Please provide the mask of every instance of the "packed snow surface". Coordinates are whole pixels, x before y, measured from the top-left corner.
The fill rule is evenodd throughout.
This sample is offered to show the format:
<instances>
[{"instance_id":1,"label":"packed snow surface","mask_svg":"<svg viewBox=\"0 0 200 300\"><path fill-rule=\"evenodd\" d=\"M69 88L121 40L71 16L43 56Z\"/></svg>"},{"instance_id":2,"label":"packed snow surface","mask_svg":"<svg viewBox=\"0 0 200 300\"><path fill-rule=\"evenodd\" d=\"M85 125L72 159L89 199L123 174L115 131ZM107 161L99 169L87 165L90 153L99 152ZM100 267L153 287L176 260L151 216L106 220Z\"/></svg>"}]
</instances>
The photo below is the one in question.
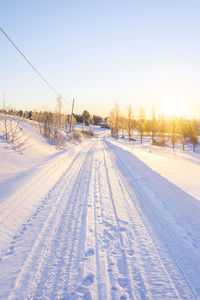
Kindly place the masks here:
<instances>
[{"instance_id":1,"label":"packed snow surface","mask_svg":"<svg viewBox=\"0 0 200 300\"><path fill-rule=\"evenodd\" d=\"M4 196L0 202L0 299L103 299L198 299L200 292L200 189L195 178L199 175L199 157L178 153L178 158L173 158L176 154L157 150L130 146L127 142L114 141L103 133L96 137L88 139L61 152L54 152L50 145L44 145L52 152L45 156L37 155L29 169L31 175L21 184L18 178L22 172L18 172L18 158L12 159L15 177L5 173L5 178L12 178L15 188L10 194L5 192L6 186L12 187L4 177L4 170L1 168L1 181L0 188L4 190ZM39 165L37 171L33 170L35 164ZM1 145L2 152L6 147ZM5 160L11 155L4 156ZM175 170L169 171L172 166Z\"/></svg>"}]
</instances>

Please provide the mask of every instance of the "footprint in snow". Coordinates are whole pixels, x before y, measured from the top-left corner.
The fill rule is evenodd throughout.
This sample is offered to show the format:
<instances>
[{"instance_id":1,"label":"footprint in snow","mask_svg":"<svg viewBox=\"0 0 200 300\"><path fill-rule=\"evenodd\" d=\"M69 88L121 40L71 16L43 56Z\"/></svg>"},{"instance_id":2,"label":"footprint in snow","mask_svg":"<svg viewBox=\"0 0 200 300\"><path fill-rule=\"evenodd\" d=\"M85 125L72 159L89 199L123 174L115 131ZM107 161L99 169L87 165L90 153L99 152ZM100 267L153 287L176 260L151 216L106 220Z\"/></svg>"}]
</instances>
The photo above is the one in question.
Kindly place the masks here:
<instances>
[{"instance_id":1,"label":"footprint in snow","mask_svg":"<svg viewBox=\"0 0 200 300\"><path fill-rule=\"evenodd\" d=\"M69 300L79 300L79 296L75 293L70 294L67 298ZM64 297L63 300L65 299Z\"/></svg>"},{"instance_id":2,"label":"footprint in snow","mask_svg":"<svg viewBox=\"0 0 200 300\"><path fill-rule=\"evenodd\" d=\"M93 254L95 253L93 248L89 248L85 253L85 256L88 257L95 255Z\"/></svg>"},{"instance_id":3,"label":"footprint in snow","mask_svg":"<svg viewBox=\"0 0 200 300\"><path fill-rule=\"evenodd\" d=\"M110 223L105 221L104 223L106 227L107 227L111 228L109 229L116 232L117 230L117 228Z\"/></svg>"},{"instance_id":4,"label":"footprint in snow","mask_svg":"<svg viewBox=\"0 0 200 300\"><path fill-rule=\"evenodd\" d=\"M90 292L88 292L84 294L81 298L83 300L92 300L92 296L91 296Z\"/></svg>"},{"instance_id":5,"label":"footprint in snow","mask_svg":"<svg viewBox=\"0 0 200 300\"><path fill-rule=\"evenodd\" d=\"M88 274L83 280L82 283L84 286L88 286L92 284L94 281L94 275L92 273Z\"/></svg>"},{"instance_id":6,"label":"footprint in snow","mask_svg":"<svg viewBox=\"0 0 200 300\"><path fill-rule=\"evenodd\" d=\"M124 288L128 286L128 279L126 278L118 278L118 282L120 286Z\"/></svg>"},{"instance_id":7,"label":"footprint in snow","mask_svg":"<svg viewBox=\"0 0 200 300\"><path fill-rule=\"evenodd\" d=\"M129 256L133 256L134 255L134 251L131 249L132 250L128 250L128 254Z\"/></svg>"},{"instance_id":8,"label":"footprint in snow","mask_svg":"<svg viewBox=\"0 0 200 300\"><path fill-rule=\"evenodd\" d=\"M122 295L121 297L120 295L120 300L127 300L127 299L126 295Z\"/></svg>"},{"instance_id":9,"label":"footprint in snow","mask_svg":"<svg viewBox=\"0 0 200 300\"><path fill-rule=\"evenodd\" d=\"M5 256L9 256L13 254L15 252L11 250L12 251L10 251L6 253L5 252Z\"/></svg>"},{"instance_id":10,"label":"footprint in snow","mask_svg":"<svg viewBox=\"0 0 200 300\"><path fill-rule=\"evenodd\" d=\"M123 220L121 220L119 219L120 222L125 225L128 225L128 222Z\"/></svg>"},{"instance_id":11,"label":"footprint in snow","mask_svg":"<svg viewBox=\"0 0 200 300\"><path fill-rule=\"evenodd\" d=\"M111 240L114 240L114 238L112 234L107 231L109 230L104 230L104 232L103 232L106 237Z\"/></svg>"},{"instance_id":12,"label":"footprint in snow","mask_svg":"<svg viewBox=\"0 0 200 300\"><path fill-rule=\"evenodd\" d=\"M88 292L88 288L82 286L78 286L76 290L76 292L82 294L86 294Z\"/></svg>"},{"instance_id":13,"label":"footprint in snow","mask_svg":"<svg viewBox=\"0 0 200 300\"><path fill-rule=\"evenodd\" d=\"M117 266L119 271L122 275L126 275L126 269L124 263L122 259L118 259L117 262Z\"/></svg>"}]
</instances>

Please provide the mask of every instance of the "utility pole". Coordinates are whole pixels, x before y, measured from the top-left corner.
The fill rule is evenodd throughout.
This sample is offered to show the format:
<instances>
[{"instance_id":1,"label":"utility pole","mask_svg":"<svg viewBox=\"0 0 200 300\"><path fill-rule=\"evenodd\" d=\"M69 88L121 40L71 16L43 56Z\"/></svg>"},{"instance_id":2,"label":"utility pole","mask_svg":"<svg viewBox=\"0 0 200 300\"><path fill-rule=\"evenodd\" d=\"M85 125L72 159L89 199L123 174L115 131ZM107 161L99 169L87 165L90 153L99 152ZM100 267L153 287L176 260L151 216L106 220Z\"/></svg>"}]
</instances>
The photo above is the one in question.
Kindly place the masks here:
<instances>
[{"instance_id":1,"label":"utility pole","mask_svg":"<svg viewBox=\"0 0 200 300\"><path fill-rule=\"evenodd\" d=\"M72 108L71 116L70 125L70 133L72 130L72 122L73 112L75 99L73 97Z\"/></svg>"}]
</instances>

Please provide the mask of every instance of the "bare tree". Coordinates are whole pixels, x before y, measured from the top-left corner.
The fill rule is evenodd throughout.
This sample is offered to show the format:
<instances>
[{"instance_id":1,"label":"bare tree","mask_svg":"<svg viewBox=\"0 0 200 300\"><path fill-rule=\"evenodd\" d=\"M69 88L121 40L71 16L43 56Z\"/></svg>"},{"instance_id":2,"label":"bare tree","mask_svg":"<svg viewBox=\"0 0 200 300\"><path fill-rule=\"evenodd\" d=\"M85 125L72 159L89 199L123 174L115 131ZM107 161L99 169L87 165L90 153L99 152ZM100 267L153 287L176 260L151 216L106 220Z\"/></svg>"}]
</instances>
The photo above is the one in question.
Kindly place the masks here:
<instances>
[{"instance_id":1,"label":"bare tree","mask_svg":"<svg viewBox=\"0 0 200 300\"><path fill-rule=\"evenodd\" d=\"M118 103L115 103L114 111L115 113L115 129L116 139L118 139L119 135L119 128L120 112L120 108Z\"/></svg>"},{"instance_id":2,"label":"bare tree","mask_svg":"<svg viewBox=\"0 0 200 300\"><path fill-rule=\"evenodd\" d=\"M177 126L178 127L177 131L178 129L178 133L179 133L181 138L180 139L182 146L182 150L184 151L185 149L186 139L188 132L188 126L187 122L188 123L186 119L183 117L181 118L179 118Z\"/></svg>"},{"instance_id":3,"label":"bare tree","mask_svg":"<svg viewBox=\"0 0 200 300\"><path fill-rule=\"evenodd\" d=\"M140 139L141 145L143 141L143 137L145 130L146 114L146 113L144 108L142 107L140 107L139 112L139 118L137 122L137 128L140 135Z\"/></svg>"},{"instance_id":4,"label":"bare tree","mask_svg":"<svg viewBox=\"0 0 200 300\"><path fill-rule=\"evenodd\" d=\"M151 132L152 134L151 133L152 140L152 144L157 131L157 127L156 112L154 107L152 108L152 112L151 127Z\"/></svg>"},{"instance_id":5,"label":"bare tree","mask_svg":"<svg viewBox=\"0 0 200 300\"><path fill-rule=\"evenodd\" d=\"M129 140L130 143L132 133L134 128L134 119L133 112L131 104L128 105L127 120L127 129Z\"/></svg>"},{"instance_id":6,"label":"bare tree","mask_svg":"<svg viewBox=\"0 0 200 300\"><path fill-rule=\"evenodd\" d=\"M120 126L120 118L121 114L119 104L116 103L114 107L110 112L108 120L108 124L111 129L111 133L112 137L116 137L114 138L118 139Z\"/></svg>"},{"instance_id":7,"label":"bare tree","mask_svg":"<svg viewBox=\"0 0 200 300\"><path fill-rule=\"evenodd\" d=\"M58 112L53 112L55 113L49 112L45 112L41 113L41 111L38 116L39 127L41 134L42 134L47 138L55 145L59 148L63 148L65 144L65 142L62 130L62 125L60 115Z\"/></svg>"},{"instance_id":8,"label":"bare tree","mask_svg":"<svg viewBox=\"0 0 200 300\"><path fill-rule=\"evenodd\" d=\"M2 121L4 125L4 136L6 140L10 145L11 143L12 148L18 152L21 153L26 149L30 147L27 143L30 137L25 137L22 133L22 128L20 128L20 120L15 118L15 117L8 115L5 113Z\"/></svg>"},{"instance_id":9,"label":"bare tree","mask_svg":"<svg viewBox=\"0 0 200 300\"><path fill-rule=\"evenodd\" d=\"M178 131L177 124L177 120L176 116L172 116L168 123L168 128L170 135L170 137L172 144L173 149L175 149L175 145L177 141L177 129Z\"/></svg>"},{"instance_id":10,"label":"bare tree","mask_svg":"<svg viewBox=\"0 0 200 300\"><path fill-rule=\"evenodd\" d=\"M193 146L193 152L197 151L196 150L196 147L198 143L198 134L199 134L198 130L199 132L198 127L198 123L196 119L194 119L190 121L189 128L189 137L191 142Z\"/></svg>"},{"instance_id":11,"label":"bare tree","mask_svg":"<svg viewBox=\"0 0 200 300\"><path fill-rule=\"evenodd\" d=\"M158 134L160 138L164 141L165 137L165 135L167 132L168 128L166 119L164 114L160 114L158 118Z\"/></svg>"},{"instance_id":12,"label":"bare tree","mask_svg":"<svg viewBox=\"0 0 200 300\"><path fill-rule=\"evenodd\" d=\"M119 118L119 129L120 129L122 134L122 138L124 138L124 131L126 128L126 120L124 116L122 115L120 115Z\"/></svg>"}]
</instances>

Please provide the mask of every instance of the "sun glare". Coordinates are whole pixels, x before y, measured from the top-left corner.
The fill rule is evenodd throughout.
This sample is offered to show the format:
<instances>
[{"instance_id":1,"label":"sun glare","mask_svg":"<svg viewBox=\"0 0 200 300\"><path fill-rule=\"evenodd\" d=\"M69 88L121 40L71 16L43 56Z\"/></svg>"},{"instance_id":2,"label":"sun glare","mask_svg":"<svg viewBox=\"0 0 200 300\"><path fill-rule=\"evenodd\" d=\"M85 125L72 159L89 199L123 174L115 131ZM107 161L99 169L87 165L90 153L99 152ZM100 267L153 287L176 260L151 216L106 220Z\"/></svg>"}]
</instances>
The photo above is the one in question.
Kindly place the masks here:
<instances>
[{"instance_id":1,"label":"sun glare","mask_svg":"<svg viewBox=\"0 0 200 300\"><path fill-rule=\"evenodd\" d=\"M169 117L171 116L175 116L180 117L182 114L182 110L180 104L175 101L173 102L166 102L164 106L164 111L163 111L165 115Z\"/></svg>"}]
</instances>

